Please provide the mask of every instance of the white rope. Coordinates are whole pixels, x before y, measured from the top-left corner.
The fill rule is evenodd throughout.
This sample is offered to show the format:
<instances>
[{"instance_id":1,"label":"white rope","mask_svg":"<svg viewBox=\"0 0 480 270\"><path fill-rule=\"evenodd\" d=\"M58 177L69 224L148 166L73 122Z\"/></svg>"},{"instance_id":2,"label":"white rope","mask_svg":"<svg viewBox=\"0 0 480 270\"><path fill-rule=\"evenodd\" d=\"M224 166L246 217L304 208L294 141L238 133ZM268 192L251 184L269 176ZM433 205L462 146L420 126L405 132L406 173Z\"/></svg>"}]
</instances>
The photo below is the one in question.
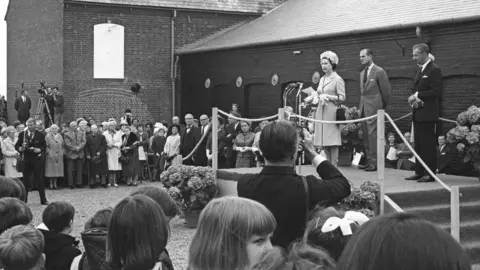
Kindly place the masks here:
<instances>
[{"instance_id":1,"label":"white rope","mask_svg":"<svg viewBox=\"0 0 480 270\"><path fill-rule=\"evenodd\" d=\"M443 118L438 118L441 120L446 122L453 123L458 125L458 122L456 121Z\"/></svg>"},{"instance_id":2,"label":"white rope","mask_svg":"<svg viewBox=\"0 0 480 270\"><path fill-rule=\"evenodd\" d=\"M190 154L185 157L182 158L182 162L183 161L190 159L193 154L197 151L200 145L205 139L207 135L211 128L211 124L209 124L206 131L204 131L204 133L202 137L199 141L195 147L190 153Z\"/></svg>"},{"instance_id":3,"label":"white rope","mask_svg":"<svg viewBox=\"0 0 480 270\"><path fill-rule=\"evenodd\" d=\"M409 113L401 117L397 118L393 120L395 122L403 119L412 115L412 113Z\"/></svg>"},{"instance_id":4,"label":"white rope","mask_svg":"<svg viewBox=\"0 0 480 270\"><path fill-rule=\"evenodd\" d=\"M255 118L251 119L238 117L234 116L231 114L225 112L219 109L218 112L230 118L241 121L254 122L258 122L267 121L273 119L278 118L278 114L267 117L261 118Z\"/></svg>"},{"instance_id":5,"label":"white rope","mask_svg":"<svg viewBox=\"0 0 480 270\"><path fill-rule=\"evenodd\" d=\"M411 145L402 134L400 130L396 125L390 116L386 113L385 112L385 117L387 118L394 128L404 143L409 149L412 152L416 159L434 179L437 182L450 192L451 192L451 188L441 181L430 169L415 151Z\"/></svg>"},{"instance_id":6,"label":"white rope","mask_svg":"<svg viewBox=\"0 0 480 270\"><path fill-rule=\"evenodd\" d=\"M371 119L377 118L377 114L370 116L358 119L349 120L341 121L335 121L319 120L302 116L297 114L285 112L287 113L289 118L292 117L294 117L305 120L318 123L331 124L344 124L360 122L365 121Z\"/></svg>"}]
</instances>

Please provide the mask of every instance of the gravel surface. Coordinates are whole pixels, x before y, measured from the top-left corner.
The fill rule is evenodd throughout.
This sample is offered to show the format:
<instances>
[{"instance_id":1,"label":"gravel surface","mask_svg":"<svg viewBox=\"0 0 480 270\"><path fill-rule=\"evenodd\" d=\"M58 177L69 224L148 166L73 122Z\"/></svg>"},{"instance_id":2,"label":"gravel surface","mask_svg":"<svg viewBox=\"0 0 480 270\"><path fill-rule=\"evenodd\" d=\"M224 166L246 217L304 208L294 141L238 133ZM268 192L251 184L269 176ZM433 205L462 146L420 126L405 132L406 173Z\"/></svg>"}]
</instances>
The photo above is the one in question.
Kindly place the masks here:
<instances>
[{"instance_id":1,"label":"gravel surface","mask_svg":"<svg viewBox=\"0 0 480 270\"><path fill-rule=\"evenodd\" d=\"M106 207L113 206L124 197L133 191L136 187L120 186L117 187L89 189L89 188L76 189L46 190L47 198L50 202L57 201L66 201L70 203L75 207L76 211L74 223L74 228L72 235L80 240L80 234L83 230L85 222L99 210ZM167 248L176 270L183 270L187 268L188 260L188 248L196 229L185 228L183 219L175 218L170 222L171 234ZM41 206L38 192L34 191L29 194L29 202L28 204L32 211L34 216L34 224L37 225L41 223L41 215L46 206ZM161 183L144 182L143 186L148 185L161 187ZM80 243L82 250L83 252L83 247Z\"/></svg>"}]
</instances>

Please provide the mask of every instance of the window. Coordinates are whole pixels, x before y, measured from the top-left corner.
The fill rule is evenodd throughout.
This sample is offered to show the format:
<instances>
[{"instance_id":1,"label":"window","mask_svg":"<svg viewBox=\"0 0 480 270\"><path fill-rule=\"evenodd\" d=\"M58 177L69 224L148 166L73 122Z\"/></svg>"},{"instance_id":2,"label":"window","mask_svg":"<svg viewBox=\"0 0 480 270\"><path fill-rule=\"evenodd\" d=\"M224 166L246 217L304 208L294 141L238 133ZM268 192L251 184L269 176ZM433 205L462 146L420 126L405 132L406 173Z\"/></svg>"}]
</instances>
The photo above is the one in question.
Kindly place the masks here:
<instances>
[{"instance_id":1,"label":"window","mask_svg":"<svg viewBox=\"0 0 480 270\"><path fill-rule=\"evenodd\" d=\"M98 24L94 26L94 65L93 70L95 79L124 79L124 27L120 25L109 23L104 24Z\"/></svg>"}]
</instances>

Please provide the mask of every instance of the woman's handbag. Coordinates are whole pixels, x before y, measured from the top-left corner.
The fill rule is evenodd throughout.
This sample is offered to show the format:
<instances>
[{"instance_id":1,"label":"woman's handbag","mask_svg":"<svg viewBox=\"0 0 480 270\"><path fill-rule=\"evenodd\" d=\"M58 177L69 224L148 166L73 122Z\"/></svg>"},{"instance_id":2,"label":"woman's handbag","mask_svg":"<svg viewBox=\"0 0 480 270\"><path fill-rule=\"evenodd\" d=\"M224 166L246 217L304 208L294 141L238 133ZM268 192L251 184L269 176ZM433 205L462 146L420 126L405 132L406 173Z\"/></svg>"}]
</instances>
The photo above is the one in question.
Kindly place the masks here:
<instances>
[{"instance_id":1,"label":"woman's handbag","mask_svg":"<svg viewBox=\"0 0 480 270\"><path fill-rule=\"evenodd\" d=\"M15 165L17 172L24 172L25 168L25 160L24 162L23 152L18 160L17 158L16 167Z\"/></svg>"},{"instance_id":2,"label":"woman's handbag","mask_svg":"<svg viewBox=\"0 0 480 270\"><path fill-rule=\"evenodd\" d=\"M346 115L345 117L346 112L345 107L339 106L338 108L337 106L336 115L336 121L345 121L346 119Z\"/></svg>"},{"instance_id":3,"label":"woman's handbag","mask_svg":"<svg viewBox=\"0 0 480 270\"><path fill-rule=\"evenodd\" d=\"M122 154L121 155L118 159L120 163L124 164L128 164L129 162L130 157L128 155Z\"/></svg>"}]
</instances>

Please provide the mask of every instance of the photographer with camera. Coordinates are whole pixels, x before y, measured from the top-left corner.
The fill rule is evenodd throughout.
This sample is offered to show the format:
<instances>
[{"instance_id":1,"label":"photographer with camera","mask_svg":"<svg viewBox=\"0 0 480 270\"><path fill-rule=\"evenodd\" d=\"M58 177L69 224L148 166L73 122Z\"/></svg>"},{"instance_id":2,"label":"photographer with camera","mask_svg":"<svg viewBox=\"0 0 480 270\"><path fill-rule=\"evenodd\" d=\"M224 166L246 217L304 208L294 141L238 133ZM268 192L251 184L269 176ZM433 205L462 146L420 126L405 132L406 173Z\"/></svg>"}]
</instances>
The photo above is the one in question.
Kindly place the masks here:
<instances>
[{"instance_id":1,"label":"photographer with camera","mask_svg":"<svg viewBox=\"0 0 480 270\"><path fill-rule=\"evenodd\" d=\"M125 122L127 123L129 127L132 125L133 118L132 113L130 109L126 109L124 114L125 115L120 118L120 123Z\"/></svg>"},{"instance_id":2,"label":"photographer with camera","mask_svg":"<svg viewBox=\"0 0 480 270\"><path fill-rule=\"evenodd\" d=\"M64 104L64 100L63 95L60 94L59 89L58 87L53 87L52 91L53 91L54 111L54 119L55 124L60 125L63 123Z\"/></svg>"},{"instance_id":3,"label":"photographer with camera","mask_svg":"<svg viewBox=\"0 0 480 270\"><path fill-rule=\"evenodd\" d=\"M259 142L260 150L265 160L265 165L260 173L243 175L238 181L237 188L238 196L255 200L263 204L273 213L278 225L272 239L272 244L286 248L294 241L302 237L309 213L317 204L325 207L337 203L350 194L350 186L349 182L338 169L323 157L317 154L315 150L313 137L305 128L299 135L295 126L289 121L281 120L271 122L265 126L261 132ZM302 147L306 157L311 161L321 179L313 175L304 176L298 175L295 171L295 163L300 147Z\"/></svg>"},{"instance_id":4,"label":"photographer with camera","mask_svg":"<svg viewBox=\"0 0 480 270\"><path fill-rule=\"evenodd\" d=\"M39 90L40 95L44 98L45 102L44 111L43 109L45 127L49 127L53 124L54 114L54 97L52 91L52 90L49 86L48 88L44 88Z\"/></svg>"}]
</instances>

